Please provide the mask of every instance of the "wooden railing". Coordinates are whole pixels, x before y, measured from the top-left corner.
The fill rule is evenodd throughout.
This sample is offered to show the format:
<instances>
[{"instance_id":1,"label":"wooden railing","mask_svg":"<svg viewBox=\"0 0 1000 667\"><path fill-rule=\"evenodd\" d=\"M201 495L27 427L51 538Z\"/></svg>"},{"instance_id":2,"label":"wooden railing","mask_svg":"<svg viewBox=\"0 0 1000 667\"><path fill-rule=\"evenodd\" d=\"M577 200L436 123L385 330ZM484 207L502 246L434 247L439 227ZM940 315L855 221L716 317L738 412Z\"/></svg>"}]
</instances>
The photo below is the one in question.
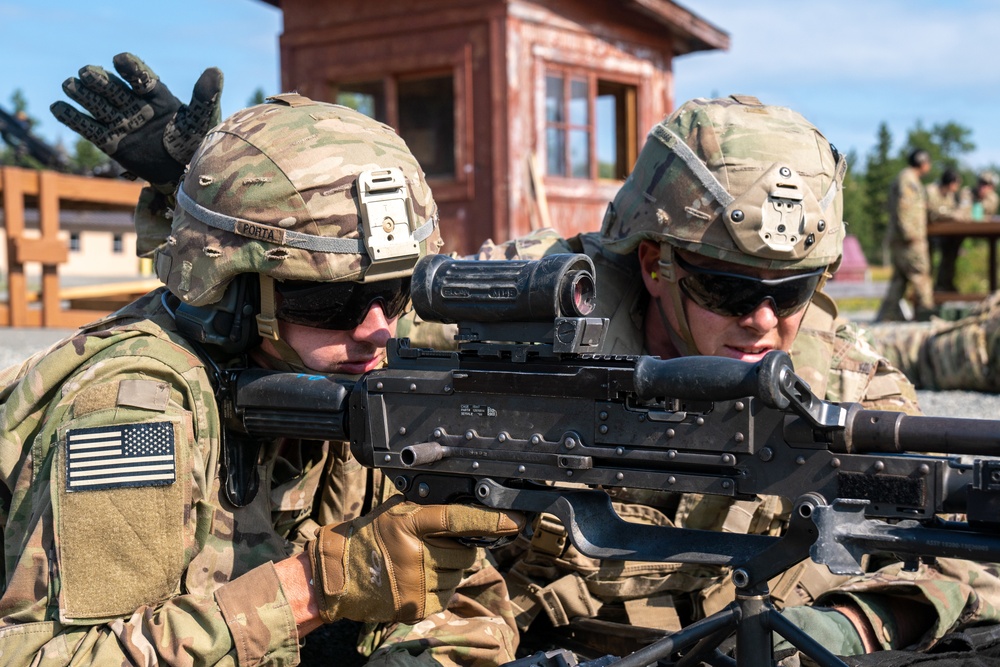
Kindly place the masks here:
<instances>
[{"instance_id":1,"label":"wooden railing","mask_svg":"<svg viewBox=\"0 0 1000 667\"><path fill-rule=\"evenodd\" d=\"M68 246L59 234L60 209L68 208L103 210L133 210L143 184L117 180L93 178L11 167L0 167L0 179L7 254L7 303L0 305L0 326L76 327L95 319L149 290L158 283L154 280L82 288L60 289L59 266L68 260ZM41 263L41 292L29 292L24 266L31 262ZM25 211L26 207L37 207L39 214L39 236L25 236Z\"/></svg>"}]
</instances>

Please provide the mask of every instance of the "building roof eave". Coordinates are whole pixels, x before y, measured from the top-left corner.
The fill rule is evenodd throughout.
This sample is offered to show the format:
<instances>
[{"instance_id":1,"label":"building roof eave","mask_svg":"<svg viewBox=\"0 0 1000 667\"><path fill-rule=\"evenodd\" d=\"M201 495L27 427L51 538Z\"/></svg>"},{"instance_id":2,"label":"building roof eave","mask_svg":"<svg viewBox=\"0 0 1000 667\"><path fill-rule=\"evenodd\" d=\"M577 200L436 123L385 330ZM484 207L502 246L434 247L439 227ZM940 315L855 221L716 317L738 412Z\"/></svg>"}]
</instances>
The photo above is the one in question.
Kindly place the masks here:
<instances>
[{"instance_id":1,"label":"building roof eave","mask_svg":"<svg viewBox=\"0 0 1000 667\"><path fill-rule=\"evenodd\" d=\"M666 27L675 40L675 55L682 55L699 51L714 50L729 50L730 38L729 34L691 11L670 0L624 0L624 6L653 19ZM257 0L275 7L281 10L281 0Z\"/></svg>"},{"instance_id":2,"label":"building roof eave","mask_svg":"<svg viewBox=\"0 0 1000 667\"><path fill-rule=\"evenodd\" d=\"M730 37L728 33L671 0L625 0L626 7L643 14L664 25L676 40L675 55L682 55L693 52L711 50L728 50L730 45Z\"/></svg>"}]
</instances>

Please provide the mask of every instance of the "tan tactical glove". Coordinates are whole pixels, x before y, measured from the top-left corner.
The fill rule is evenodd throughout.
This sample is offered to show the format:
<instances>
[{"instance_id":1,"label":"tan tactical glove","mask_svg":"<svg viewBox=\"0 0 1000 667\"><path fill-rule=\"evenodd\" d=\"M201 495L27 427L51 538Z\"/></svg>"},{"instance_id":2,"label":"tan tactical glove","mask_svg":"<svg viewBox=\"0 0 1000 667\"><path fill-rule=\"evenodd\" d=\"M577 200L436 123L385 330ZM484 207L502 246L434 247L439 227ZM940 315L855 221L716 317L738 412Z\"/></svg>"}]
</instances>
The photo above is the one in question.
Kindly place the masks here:
<instances>
[{"instance_id":1,"label":"tan tactical glove","mask_svg":"<svg viewBox=\"0 0 1000 667\"><path fill-rule=\"evenodd\" d=\"M370 514L347 523L328 525L319 530L316 539L307 546L313 570L313 585L319 601L320 615L326 623L341 618L367 622L399 621L412 623L444 609L465 573L476 561L477 549L460 543L456 537L498 538L518 535L524 518L516 514L467 505L418 505L395 496Z\"/></svg>"}]
</instances>

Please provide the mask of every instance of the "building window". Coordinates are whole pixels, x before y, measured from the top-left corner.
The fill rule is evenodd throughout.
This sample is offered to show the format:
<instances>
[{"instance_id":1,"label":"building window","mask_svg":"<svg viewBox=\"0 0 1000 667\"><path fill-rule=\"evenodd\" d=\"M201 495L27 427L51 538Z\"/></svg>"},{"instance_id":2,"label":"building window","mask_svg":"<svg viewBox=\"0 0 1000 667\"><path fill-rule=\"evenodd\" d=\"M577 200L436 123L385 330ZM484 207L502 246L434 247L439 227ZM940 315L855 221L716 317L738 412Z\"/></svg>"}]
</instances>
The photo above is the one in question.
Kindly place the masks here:
<instances>
[{"instance_id":1,"label":"building window","mask_svg":"<svg viewBox=\"0 0 1000 667\"><path fill-rule=\"evenodd\" d=\"M69 238L69 250L72 252L79 252L81 249L81 241L79 232L71 232Z\"/></svg>"},{"instance_id":2,"label":"building window","mask_svg":"<svg viewBox=\"0 0 1000 667\"><path fill-rule=\"evenodd\" d=\"M343 84L337 88L334 102L350 108L382 122L386 122L386 111L384 85L382 80Z\"/></svg>"},{"instance_id":3,"label":"building window","mask_svg":"<svg viewBox=\"0 0 1000 667\"><path fill-rule=\"evenodd\" d=\"M112 249L113 253L119 254L124 251L123 242L123 236L120 234L113 234L113 240Z\"/></svg>"},{"instance_id":4,"label":"building window","mask_svg":"<svg viewBox=\"0 0 1000 667\"><path fill-rule=\"evenodd\" d=\"M337 103L349 107L396 128L429 178L456 178L455 96L453 74L443 74L390 77L385 80L346 83L335 86L334 97Z\"/></svg>"},{"instance_id":5,"label":"building window","mask_svg":"<svg viewBox=\"0 0 1000 667\"><path fill-rule=\"evenodd\" d=\"M547 173L552 176L586 179L611 179L624 180L637 156L636 135L637 115L635 86L601 79L591 74L550 71L545 79L545 135Z\"/></svg>"}]
</instances>

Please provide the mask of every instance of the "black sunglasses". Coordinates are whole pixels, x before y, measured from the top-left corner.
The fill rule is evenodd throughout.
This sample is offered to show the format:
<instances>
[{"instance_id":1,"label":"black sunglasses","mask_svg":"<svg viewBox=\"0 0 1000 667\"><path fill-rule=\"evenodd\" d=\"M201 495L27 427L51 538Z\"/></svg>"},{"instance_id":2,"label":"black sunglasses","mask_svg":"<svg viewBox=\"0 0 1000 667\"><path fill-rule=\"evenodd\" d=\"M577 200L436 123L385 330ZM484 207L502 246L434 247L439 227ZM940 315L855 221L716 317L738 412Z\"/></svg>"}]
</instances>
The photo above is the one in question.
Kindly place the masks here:
<instances>
[{"instance_id":1,"label":"black sunglasses","mask_svg":"<svg viewBox=\"0 0 1000 667\"><path fill-rule=\"evenodd\" d=\"M287 322L317 328L333 330L348 330L356 328L364 321L373 304L379 302L387 319L399 317L406 308L410 294L410 278L403 278L369 283L343 282L319 283L308 281L288 281L275 283L275 291L280 296L276 310L276 317Z\"/></svg>"},{"instance_id":2,"label":"black sunglasses","mask_svg":"<svg viewBox=\"0 0 1000 667\"><path fill-rule=\"evenodd\" d=\"M730 317L742 317L756 309L764 300L771 300L777 317L786 317L799 311L810 301L825 271L825 267L806 273L801 273L782 278L764 279L699 267L691 264L675 253L674 257L677 264L689 274L678 281L683 293L699 306L717 314Z\"/></svg>"}]
</instances>

